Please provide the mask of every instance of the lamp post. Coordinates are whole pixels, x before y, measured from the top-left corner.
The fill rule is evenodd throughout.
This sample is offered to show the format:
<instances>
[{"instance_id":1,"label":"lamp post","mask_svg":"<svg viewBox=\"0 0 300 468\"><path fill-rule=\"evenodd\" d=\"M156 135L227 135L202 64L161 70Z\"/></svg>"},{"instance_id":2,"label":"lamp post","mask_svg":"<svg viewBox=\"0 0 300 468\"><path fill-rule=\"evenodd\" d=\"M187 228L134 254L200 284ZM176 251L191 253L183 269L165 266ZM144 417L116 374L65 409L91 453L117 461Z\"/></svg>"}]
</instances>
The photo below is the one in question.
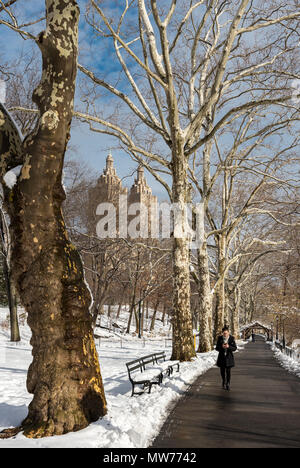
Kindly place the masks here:
<instances>
[{"instance_id":1,"label":"lamp post","mask_svg":"<svg viewBox=\"0 0 300 468\"><path fill-rule=\"evenodd\" d=\"M276 341L280 340L279 339L279 317L277 314L276 319Z\"/></svg>"}]
</instances>

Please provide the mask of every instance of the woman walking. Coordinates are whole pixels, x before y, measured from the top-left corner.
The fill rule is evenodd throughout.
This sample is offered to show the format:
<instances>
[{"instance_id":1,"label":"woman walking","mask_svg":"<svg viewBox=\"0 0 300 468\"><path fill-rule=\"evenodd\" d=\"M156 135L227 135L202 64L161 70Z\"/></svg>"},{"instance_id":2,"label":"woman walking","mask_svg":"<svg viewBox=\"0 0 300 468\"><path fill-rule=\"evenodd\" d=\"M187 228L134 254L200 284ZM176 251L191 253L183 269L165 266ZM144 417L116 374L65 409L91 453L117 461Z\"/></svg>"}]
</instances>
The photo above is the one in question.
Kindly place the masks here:
<instances>
[{"instance_id":1,"label":"woman walking","mask_svg":"<svg viewBox=\"0 0 300 468\"><path fill-rule=\"evenodd\" d=\"M216 347L216 349L219 353L218 359L217 361L217 365L220 369L222 380L222 384L224 389L230 390L231 374L231 369L235 364L233 353L237 348L234 337L229 334L229 329L226 325L222 330L222 336L219 336Z\"/></svg>"}]
</instances>

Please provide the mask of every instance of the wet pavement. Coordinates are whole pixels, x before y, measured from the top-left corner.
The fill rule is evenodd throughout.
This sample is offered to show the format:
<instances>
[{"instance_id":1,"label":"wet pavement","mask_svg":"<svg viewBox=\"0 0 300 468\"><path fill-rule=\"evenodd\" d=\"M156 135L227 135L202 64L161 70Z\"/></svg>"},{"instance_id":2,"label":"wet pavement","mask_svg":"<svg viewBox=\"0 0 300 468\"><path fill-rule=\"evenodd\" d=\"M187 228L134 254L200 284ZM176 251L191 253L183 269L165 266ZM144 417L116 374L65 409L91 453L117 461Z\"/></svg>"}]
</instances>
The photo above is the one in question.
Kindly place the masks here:
<instances>
[{"instance_id":1,"label":"wet pavement","mask_svg":"<svg viewBox=\"0 0 300 468\"><path fill-rule=\"evenodd\" d=\"M284 370L275 359L269 345L265 343L262 338L255 342L247 344L244 350L235 354L236 367L232 371L231 391L223 390L221 386L221 378L217 367L212 368L205 374L197 379L187 392L178 402L171 412L160 433L153 443L152 447L163 448L300 448L300 378Z\"/></svg>"}]
</instances>

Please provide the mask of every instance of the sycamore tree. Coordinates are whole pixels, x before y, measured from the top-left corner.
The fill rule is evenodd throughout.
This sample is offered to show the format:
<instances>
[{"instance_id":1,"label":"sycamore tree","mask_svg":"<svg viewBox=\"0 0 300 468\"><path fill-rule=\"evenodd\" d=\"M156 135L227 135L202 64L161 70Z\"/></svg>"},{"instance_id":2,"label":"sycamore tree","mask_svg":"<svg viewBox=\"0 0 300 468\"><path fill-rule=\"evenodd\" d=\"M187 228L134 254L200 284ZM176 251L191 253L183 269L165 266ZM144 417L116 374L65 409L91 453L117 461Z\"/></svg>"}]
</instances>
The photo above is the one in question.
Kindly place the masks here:
<instances>
[{"instance_id":1,"label":"sycamore tree","mask_svg":"<svg viewBox=\"0 0 300 468\"><path fill-rule=\"evenodd\" d=\"M2 93L5 98L5 103L12 115L22 135L28 134L34 128L36 121L37 113L19 112L14 112L13 109L17 108L21 105L26 108L33 108L32 97L33 91L38 84L39 76L35 51L25 54L23 50L13 63L6 63L0 56L0 80L2 80ZM12 280L10 265L10 240L9 229L7 223L7 214L4 209L1 196L1 206L0 211L1 217L0 224L1 246L3 269L3 273L5 280L8 303L10 311L10 325L11 341L20 341L20 336L17 306L18 302L15 285Z\"/></svg>"},{"instance_id":2,"label":"sycamore tree","mask_svg":"<svg viewBox=\"0 0 300 468\"><path fill-rule=\"evenodd\" d=\"M17 342L21 340L19 327L17 307L17 297L14 283L11 279L10 258L10 241L9 230L7 222L7 217L1 206L0 209L0 218L1 258L2 268L6 289L7 300L9 308L10 324L10 340L13 342Z\"/></svg>"},{"instance_id":3,"label":"sycamore tree","mask_svg":"<svg viewBox=\"0 0 300 468\"><path fill-rule=\"evenodd\" d=\"M4 432L3 436L9 436L21 430L28 437L39 437L57 435L82 429L106 413L106 403L97 355L93 338L90 310L91 298L84 277L82 263L76 248L69 241L62 212L62 204L66 196L62 184L62 172L65 153L70 134L77 67L79 9L76 1L45 0L46 29L36 37L26 31L26 36L33 40L42 54L42 79L32 95L39 112L37 123L29 134L21 135L5 107L1 104L0 121L1 181L3 185L6 209L10 218L11 256L11 271L22 303L28 313L28 323L32 332L31 338L33 361L28 371L27 382L28 391L34 395L29 407L28 415L18 428ZM9 27L23 35L8 4L1 1L1 8L7 15L0 23Z\"/></svg>"},{"instance_id":4,"label":"sycamore tree","mask_svg":"<svg viewBox=\"0 0 300 468\"><path fill-rule=\"evenodd\" d=\"M210 323L212 319L212 298L216 299L214 337L221 333L224 323L228 324L233 323L232 330L238 337L238 324L237 307L234 308L234 320L229 315L227 278L230 271L243 255L248 255L262 244L268 245L267 236L260 236L259 222L266 225L266 230L276 219L279 223L280 212L279 193L294 193L298 182L293 175L293 168L298 160L299 142L299 120L297 107L289 102L289 106L281 103L279 108L272 103L260 106L260 113L255 110L235 116L234 122L229 123L224 130L215 136L212 144L206 145L203 161L199 157L189 171L196 190L204 202L206 218L206 239L198 253L192 260L195 268L191 275L198 286L203 308L202 319L206 319L200 330L200 341L206 349L209 341ZM233 246L237 236L244 238L243 249L247 246L247 253L243 253ZM247 234L246 224L252 222L256 229ZM210 275L208 264L213 268L213 288L210 282ZM272 236L269 236L269 247L274 244ZM208 250L212 253L209 259ZM234 288L233 292L238 293L238 290ZM273 195L277 193L277 199Z\"/></svg>"},{"instance_id":5,"label":"sycamore tree","mask_svg":"<svg viewBox=\"0 0 300 468\"><path fill-rule=\"evenodd\" d=\"M124 1L114 5L106 0L91 0L88 4L86 20L94 37L92 51L93 65L87 60L79 65L85 90L82 108L75 111L74 115L89 124L92 131L114 137L121 147L136 161L148 169L165 188L172 202L184 211L186 203L191 200L190 172L199 160L203 162L205 185L210 184L210 146L220 132L236 119L255 111L257 115L267 106L289 104L293 97L292 84L299 79L297 50L299 43L297 32L300 15L297 1L288 5L283 0L267 1L262 4L259 0L237 0L228 2L219 0L184 1L179 3L175 0L150 1L140 0ZM190 303L190 247L184 215L180 226L183 236L173 238L173 330L174 336L172 358L183 360L190 360L195 354L193 343ZM199 259L206 262L206 247L204 243ZM220 328L224 308L221 304L218 328ZM221 241L220 253L226 249ZM282 80L278 87L278 74ZM208 268L201 269L207 274ZM207 308L212 303L208 299ZM204 283L207 291L207 278Z\"/></svg>"},{"instance_id":6,"label":"sycamore tree","mask_svg":"<svg viewBox=\"0 0 300 468\"><path fill-rule=\"evenodd\" d=\"M224 1L218 0L164 1L126 0L114 5L104 0L91 0L88 5L86 19L94 34L95 46L92 50L94 66L83 63L78 66L86 81L86 88L91 87L91 93L85 95L86 109L74 113L82 120L88 122L92 131L112 136L131 157L150 171L153 175L166 189L172 203L177 204L182 211L190 199L189 169L193 166L196 154L205 159L204 149L225 126L236 116L272 103L288 102L291 98L290 83L298 78L295 56L287 63L284 57L298 46L297 30L300 14L297 2L290 4L280 0L263 2L246 0ZM173 238L173 330L174 336L172 358L184 361L192 358L195 354L193 342L190 302L190 251L186 225L182 216L181 238ZM274 78L279 69L286 73L286 87L276 89ZM101 74L97 60L101 62L108 55L110 65ZM102 102L108 103L105 109L99 107L96 97L100 91ZM254 89L249 83L249 78L254 75ZM265 91L264 80L268 82L269 93ZM205 246L200 255L205 260Z\"/></svg>"}]
</instances>

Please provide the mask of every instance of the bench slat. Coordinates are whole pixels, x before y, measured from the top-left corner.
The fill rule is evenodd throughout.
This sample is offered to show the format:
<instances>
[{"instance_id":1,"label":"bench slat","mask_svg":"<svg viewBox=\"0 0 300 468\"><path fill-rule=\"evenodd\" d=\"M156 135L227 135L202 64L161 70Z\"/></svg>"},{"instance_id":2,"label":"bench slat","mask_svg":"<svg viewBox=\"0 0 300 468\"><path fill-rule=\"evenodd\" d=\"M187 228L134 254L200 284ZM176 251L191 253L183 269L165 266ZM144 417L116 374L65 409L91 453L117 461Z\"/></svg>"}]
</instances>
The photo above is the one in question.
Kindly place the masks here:
<instances>
[{"instance_id":1,"label":"bench slat","mask_svg":"<svg viewBox=\"0 0 300 468\"><path fill-rule=\"evenodd\" d=\"M169 377L173 372L173 367L177 366L177 370L179 371L179 361L174 361L166 360L166 352L160 352L158 353L154 353L126 363L128 371L129 379L132 384L132 396L135 394L134 389L135 385L143 385L149 388L149 394L151 391L152 385L159 384L159 386L163 379L163 374L166 373ZM133 372L138 370L141 372Z\"/></svg>"}]
</instances>

